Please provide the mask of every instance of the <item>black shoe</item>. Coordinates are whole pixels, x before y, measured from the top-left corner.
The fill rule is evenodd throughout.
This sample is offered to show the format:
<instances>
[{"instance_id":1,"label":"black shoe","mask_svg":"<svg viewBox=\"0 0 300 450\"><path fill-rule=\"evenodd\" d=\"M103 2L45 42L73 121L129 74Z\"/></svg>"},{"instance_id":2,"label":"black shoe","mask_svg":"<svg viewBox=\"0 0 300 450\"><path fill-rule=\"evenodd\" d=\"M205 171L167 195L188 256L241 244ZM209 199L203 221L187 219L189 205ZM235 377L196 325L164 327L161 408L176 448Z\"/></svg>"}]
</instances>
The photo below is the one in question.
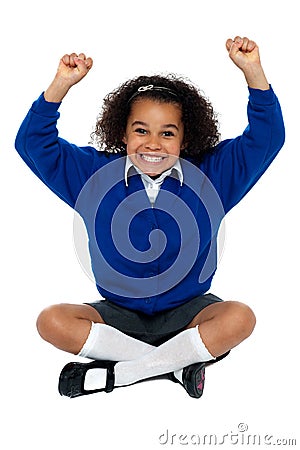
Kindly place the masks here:
<instances>
[{"instance_id":1,"label":"black shoe","mask_svg":"<svg viewBox=\"0 0 300 450\"><path fill-rule=\"evenodd\" d=\"M85 395L91 394L99 392L111 392L114 388L114 367L117 362L111 361L103 361L93 361L89 363L85 363L73 362L67 364L62 370L59 379L59 383L58 388L60 395L65 396L72 398L80 396ZM84 382L87 371L95 368L102 368L107 369L107 377L106 384L105 388L92 390L84 390Z\"/></svg>"},{"instance_id":2,"label":"black shoe","mask_svg":"<svg viewBox=\"0 0 300 450\"><path fill-rule=\"evenodd\" d=\"M168 373L167 377L174 382L180 383L185 389L190 396L194 398L200 398L203 394L205 379L205 367L220 361L226 357L231 352L229 351L224 354L217 357L216 359L205 362L196 363L188 366L183 369L182 378L182 383L175 377L174 373Z\"/></svg>"},{"instance_id":3,"label":"black shoe","mask_svg":"<svg viewBox=\"0 0 300 450\"><path fill-rule=\"evenodd\" d=\"M168 374L170 379L175 382L180 383L185 389L190 396L194 398L200 398L203 394L205 378L205 365L204 361L199 363L193 364L188 366L183 369L182 378L182 383L175 377L173 373Z\"/></svg>"}]
</instances>

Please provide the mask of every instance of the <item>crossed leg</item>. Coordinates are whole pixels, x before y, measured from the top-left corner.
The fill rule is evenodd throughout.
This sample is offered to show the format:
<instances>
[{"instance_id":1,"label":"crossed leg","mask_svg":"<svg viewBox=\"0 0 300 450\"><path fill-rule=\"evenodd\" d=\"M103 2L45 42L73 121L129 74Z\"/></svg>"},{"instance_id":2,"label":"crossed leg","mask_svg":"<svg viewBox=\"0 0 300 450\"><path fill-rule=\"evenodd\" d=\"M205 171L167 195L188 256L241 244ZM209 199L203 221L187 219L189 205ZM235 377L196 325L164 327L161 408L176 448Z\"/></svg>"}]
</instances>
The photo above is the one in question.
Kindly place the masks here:
<instances>
[{"instance_id":1,"label":"crossed leg","mask_svg":"<svg viewBox=\"0 0 300 450\"><path fill-rule=\"evenodd\" d=\"M198 330L205 345L210 353L215 357L222 355L236 346L245 339L250 336L255 326L255 316L251 309L243 303L232 301L214 303L208 306L195 316L192 321L188 324L187 329L195 327L199 325ZM86 341L90 331L92 322L103 324L105 323L101 316L93 307L86 305L59 304L51 306L42 311L37 320L37 328L42 338L56 347L69 353L78 354Z\"/></svg>"},{"instance_id":2,"label":"crossed leg","mask_svg":"<svg viewBox=\"0 0 300 450\"><path fill-rule=\"evenodd\" d=\"M220 356L235 347L252 334L256 323L256 319L252 310L246 305L240 302L234 301L225 301L227 302L215 303L208 306L195 316L187 328L191 328L199 325L198 329L202 339L210 353L215 357Z\"/></svg>"},{"instance_id":3,"label":"crossed leg","mask_svg":"<svg viewBox=\"0 0 300 450\"><path fill-rule=\"evenodd\" d=\"M190 396L199 398L203 391L204 369L203 363L224 354L248 337L252 332L255 325L255 317L250 308L240 302L218 302L207 307L195 316L185 330L158 347L153 346L133 338L106 324L97 311L89 305L76 305L62 304L49 307L40 314L37 321L37 327L41 337L58 348L68 352L98 360L97 367L92 363L93 368L85 364L84 370L81 363L71 363L71 370L66 366L63 376L64 382L74 379L74 365L78 368L80 380L75 387L82 393L82 382L84 382L84 389L101 391L111 377L104 367L107 367L107 360L113 362L114 372L112 386L123 386L154 377L165 375L174 381L178 380L183 385ZM68 382L60 392L64 395L73 396L73 385ZM193 375L185 373L184 368L194 371ZM70 370L70 375L65 374Z\"/></svg>"},{"instance_id":4,"label":"crossed leg","mask_svg":"<svg viewBox=\"0 0 300 450\"><path fill-rule=\"evenodd\" d=\"M78 354L82 348L89 334L91 327L91 323L105 323L99 313L92 307L88 305L76 305L61 303L63 304L53 305L43 310L38 317L37 322L37 328L40 335L43 339L61 350L74 354Z\"/></svg>"}]
</instances>

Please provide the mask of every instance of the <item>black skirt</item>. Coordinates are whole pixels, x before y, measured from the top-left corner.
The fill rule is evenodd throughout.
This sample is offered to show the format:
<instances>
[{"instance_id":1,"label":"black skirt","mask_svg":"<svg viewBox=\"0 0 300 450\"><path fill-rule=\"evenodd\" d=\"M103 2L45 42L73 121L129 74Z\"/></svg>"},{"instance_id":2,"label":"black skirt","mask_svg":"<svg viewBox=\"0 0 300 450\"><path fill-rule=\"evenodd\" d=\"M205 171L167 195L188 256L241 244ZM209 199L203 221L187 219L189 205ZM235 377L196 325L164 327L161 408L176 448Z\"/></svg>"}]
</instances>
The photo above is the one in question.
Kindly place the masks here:
<instances>
[{"instance_id":1,"label":"black skirt","mask_svg":"<svg viewBox=\"0 0 300 450\"><path fill-rule=\"evenodd\" d=\"M159 312L152 316L147 315L141 312L131 310L119 306L108 300L102 300L92 303L86 303L96 309L101 316L105 323L134 338L155 346L158 346L170 339L186 328L186 327L200 311L211 304L224 301L212 294L209 293L195 298L181 305L166 311Z\"/></svg>"}]
</instances>

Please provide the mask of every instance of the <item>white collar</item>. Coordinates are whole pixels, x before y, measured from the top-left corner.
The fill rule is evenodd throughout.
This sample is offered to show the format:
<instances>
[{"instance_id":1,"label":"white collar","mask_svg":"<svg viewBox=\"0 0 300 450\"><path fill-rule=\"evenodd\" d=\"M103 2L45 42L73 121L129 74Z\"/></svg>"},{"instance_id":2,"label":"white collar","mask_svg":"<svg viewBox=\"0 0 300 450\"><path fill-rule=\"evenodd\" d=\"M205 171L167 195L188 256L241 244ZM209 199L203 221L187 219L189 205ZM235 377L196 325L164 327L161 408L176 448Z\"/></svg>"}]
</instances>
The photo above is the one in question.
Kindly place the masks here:
<instances>
[{"instance_id":1,"label":"white collar","mask_svg":"<svg viewBox=\"0 0 300 450\"><path fill-rule=\"evenodd\" d=\"M154 180L150 177L142 172L138 167L134 165L131 159L127 156L126 159L125 168L125 172L124 176L125 182L126 187L128 187L128 173L131 167L133 167L143 178L149 182L160 184L163 182L166 177L170 175L173 169L177 172L181 187L183 183L183 173L179 158L178 157L174 165L169 169L161 174L158 178Z\"/></svg>"}]
</instances>

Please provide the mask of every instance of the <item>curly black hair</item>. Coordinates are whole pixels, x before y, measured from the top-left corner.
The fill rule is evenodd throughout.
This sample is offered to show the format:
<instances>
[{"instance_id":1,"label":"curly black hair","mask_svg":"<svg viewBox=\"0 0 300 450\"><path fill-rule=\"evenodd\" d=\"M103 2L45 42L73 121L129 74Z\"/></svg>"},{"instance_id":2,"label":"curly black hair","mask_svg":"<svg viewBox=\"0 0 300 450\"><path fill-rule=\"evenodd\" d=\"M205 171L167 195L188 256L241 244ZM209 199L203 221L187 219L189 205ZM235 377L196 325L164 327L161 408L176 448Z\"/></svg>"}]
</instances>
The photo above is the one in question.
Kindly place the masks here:
<instances>
[{"instance_id":1,"label":"curly black hair","mask_svg":"<svg viewBox=\"0 0 300 450\"><path fill-rule=\"evenodd\" d=\"M184 127L184 139L185 147L181 152L180 157L200 162L207 153L212 153L219 140L218 121L211 104L198 88L185 79L172 74L165 75L139 76L124 83L104 98L102 110L97 120L96 126L91 136L93 141L99 149L109 153L116 152L126 154L126 145L122 142L133 103L143 98L168 103L172 103L180 106L182 113L182 120ZM150 89L138 91L140 87L151 85L166 89Z\"/></svg>"}]
</instances>

